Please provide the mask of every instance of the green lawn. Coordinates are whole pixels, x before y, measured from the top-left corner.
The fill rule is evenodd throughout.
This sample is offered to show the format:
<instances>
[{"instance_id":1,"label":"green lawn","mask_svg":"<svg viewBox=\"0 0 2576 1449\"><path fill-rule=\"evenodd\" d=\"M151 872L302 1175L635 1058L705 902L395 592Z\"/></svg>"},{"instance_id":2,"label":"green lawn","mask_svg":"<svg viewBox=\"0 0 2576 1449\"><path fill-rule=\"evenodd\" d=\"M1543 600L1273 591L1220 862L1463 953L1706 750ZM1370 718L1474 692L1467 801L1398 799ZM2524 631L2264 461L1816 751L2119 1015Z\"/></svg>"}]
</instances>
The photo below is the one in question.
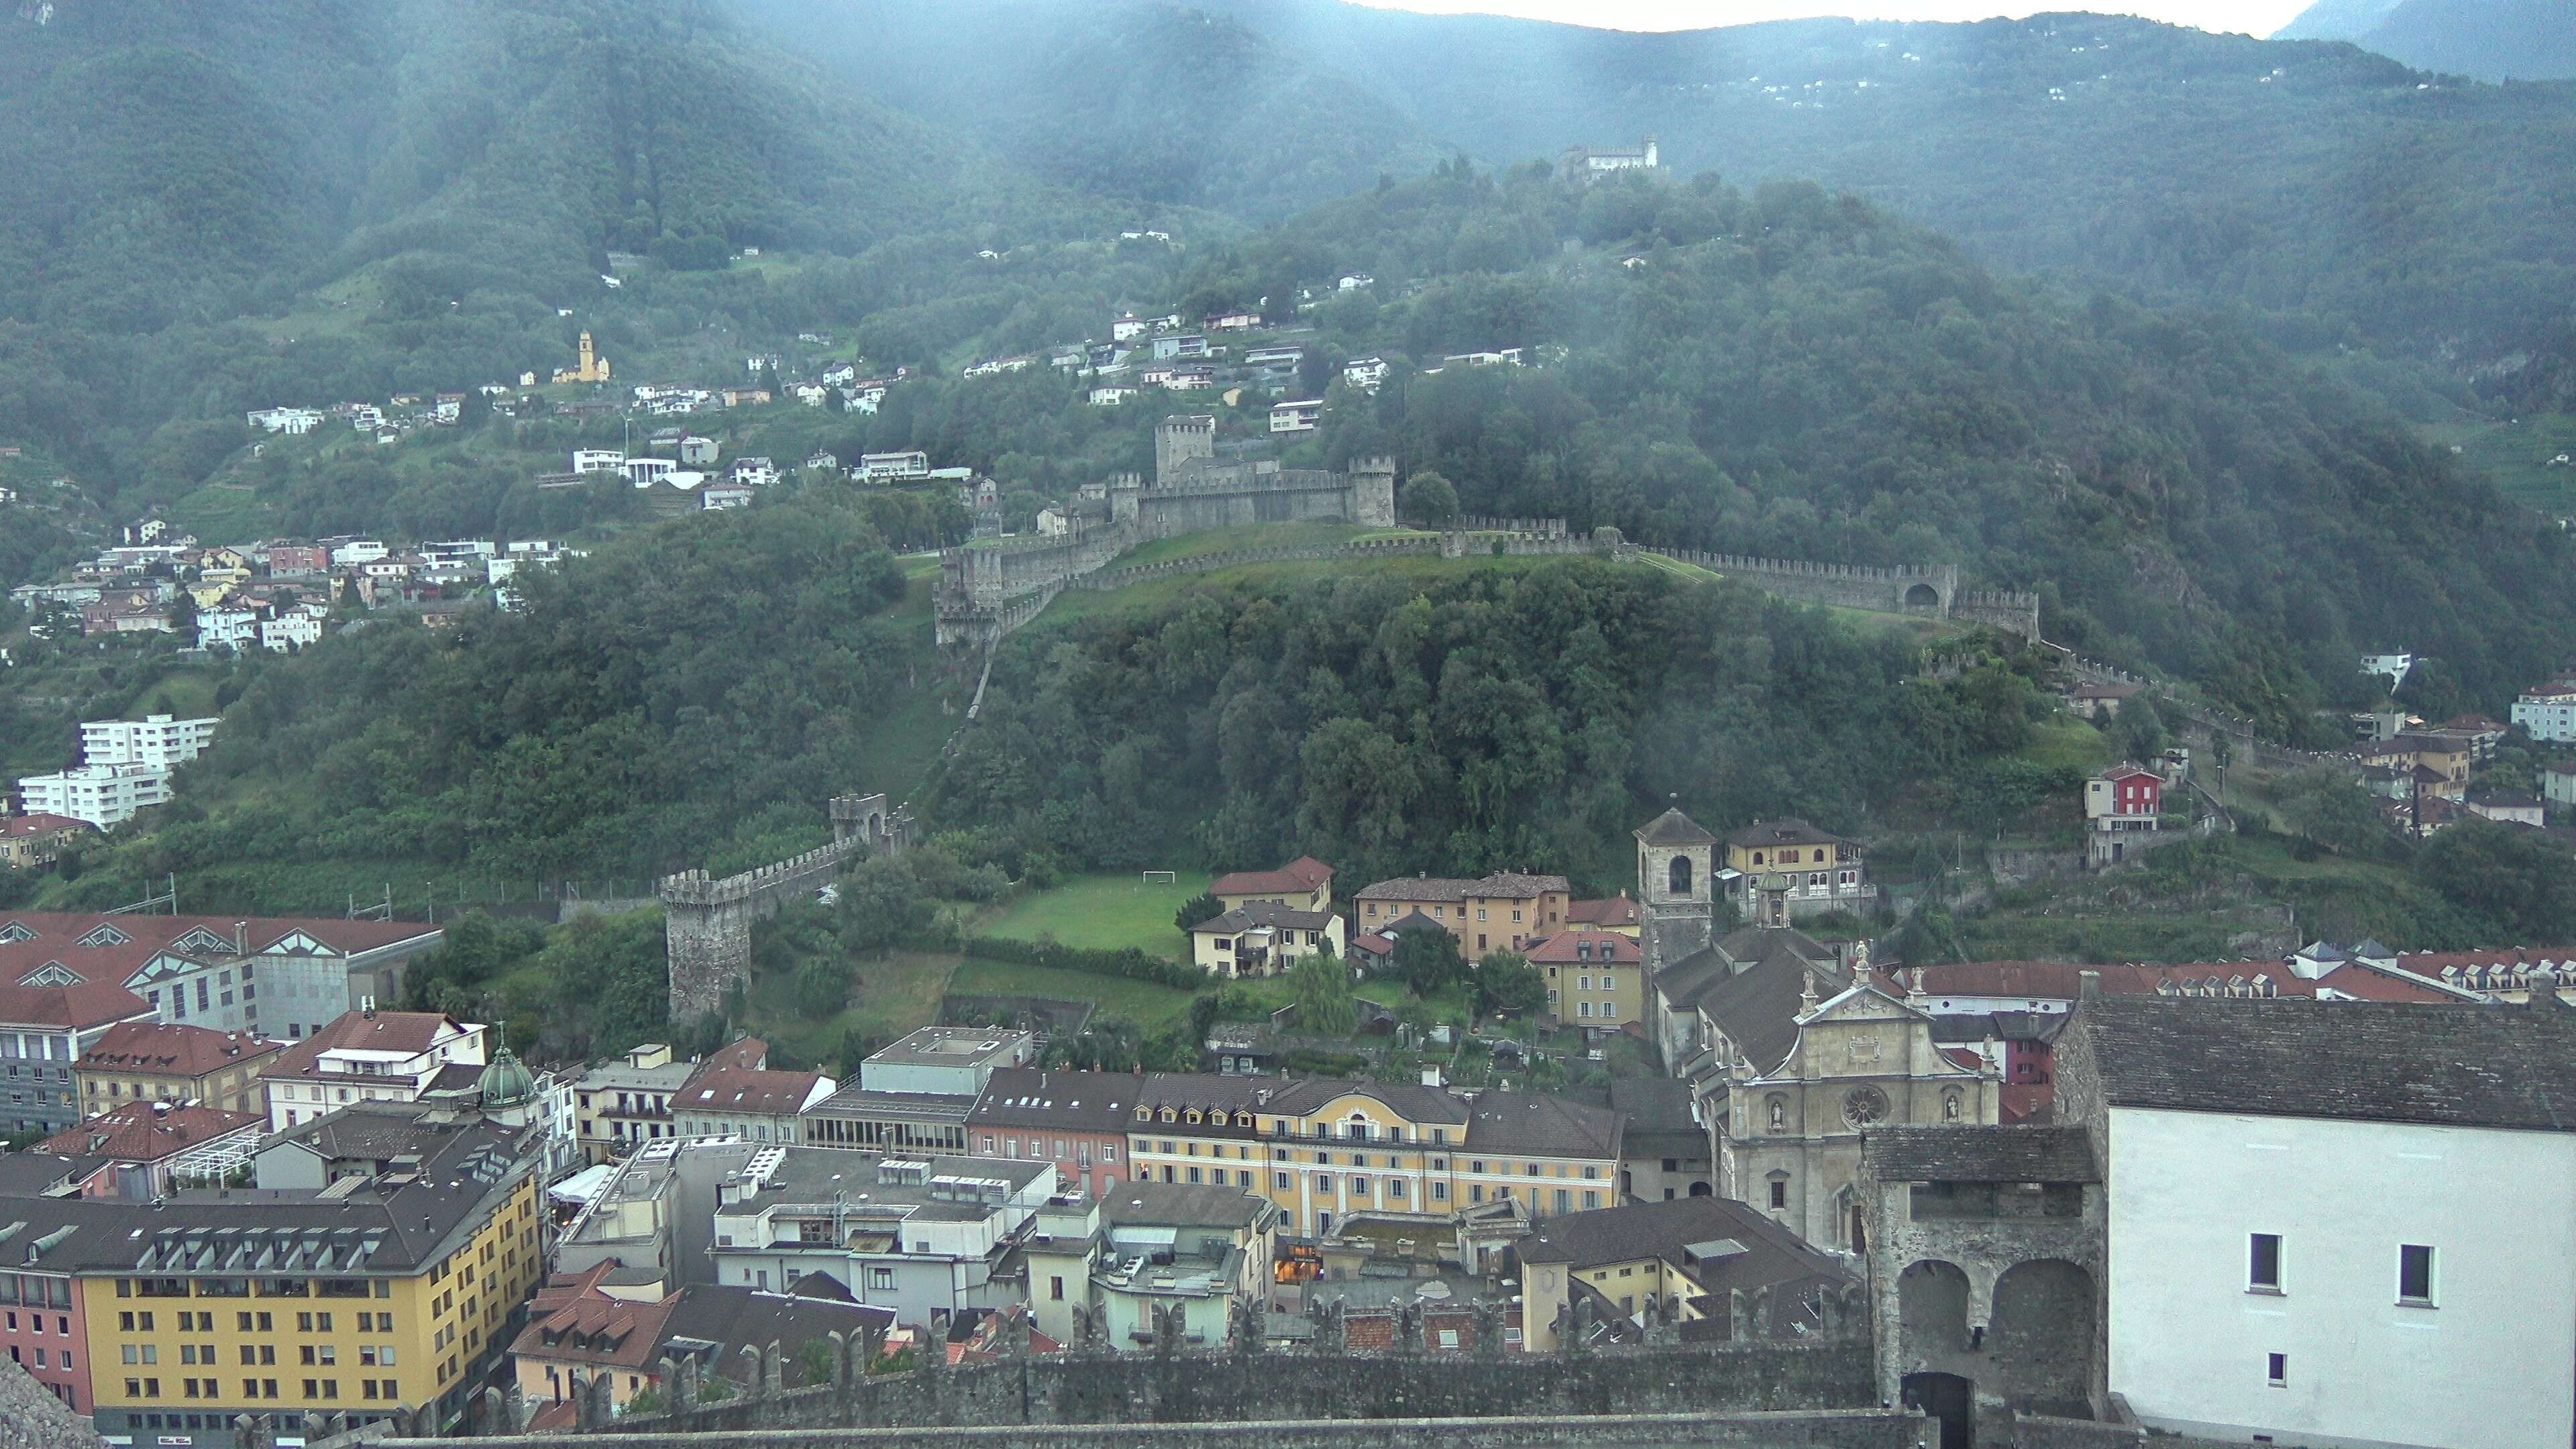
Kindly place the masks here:
<instances>
[{"instance_id":1,"label":"green lawn","mask_svg":"<svg viewBox=\"0 0 2576 1449\"><path fill-rule=\"evenodd\" d=\"M1100 1011L1135 1021L1148 1033L1186 1018L1194 993L1151 983L1022 964L967 959L957 967L946 989L965 995L1027 996L1092 1002Z\"/></svg>"},{"instance_id":2,"label":"green lawn","mask_svg":"<svg viewBox=\"0 0 2576 1449\"><path fill-rule=\"evenodd\" d=\"M2551 464L2562 453L2576 459L2576 413L2537 413L2507 423L2481 422L2428 425L2419 429L2427 441L2440 448L2458 447L2460 461L2496 484L2508 496L2551 517L2576 516L2576 466Z\"/></svg>"},{"instance_id":3,"label":"green lawn","mask_svg":"<svg viewBox=\"0 0 2576 1449\"><path fill-rule=\"evenodd\" d=\"M799 1017L793 1000L793 974L781 972L762 980L750 998L755 1028L766 1039L781 1042L806 1060L830 1063L849 1034L886 1042L936 1021L940 1005L960 964L955 955L897 951L886 957L862 959L855 964L856 983L849 1008L819 1021Z\"/></svg>"},{"instance_id":4,"label":"green lawn","mask_svg":"<svg viewBox=\"0 0 2576 1449\"><path fill-rule=\"evenodd\" d=\"M1086 876L1045 891L1023 893L983 914L972 925L976 933L1032 942L1048 935L1065 945L1088 949L1138 948L1170 959L1181 959L1187 943L1173 922L1181 905L1206 891L1212 877L1202 872L1178 871L1174 885L1144 885L1136 873Z\"/></svg>"},{"instance_id":5,"label":"green lawn","mask_svg":"<svg viewBox=\"0 0 2576 1449\"><path fill-rule=\"evenodd\" d=\"M171 523L209 543L243 544L275 536L280 528L276 511L260 500L250 488L236 484L202 486L172 502L166 516Z\"/></svg>"},{"instance_id":6,"label":"green lawn","mask_svg":"<svg viewBox=\"0 0 2576 1449\"><path fill-rule=\"evenodd\" d=\"M2091 723L2070 715L2059 715L2035 726L2030 739L2015 756L2023 762L2049 769L2073 769L2089 774L2109 764L2109 743Z\"/></svg>"}]
</instances>

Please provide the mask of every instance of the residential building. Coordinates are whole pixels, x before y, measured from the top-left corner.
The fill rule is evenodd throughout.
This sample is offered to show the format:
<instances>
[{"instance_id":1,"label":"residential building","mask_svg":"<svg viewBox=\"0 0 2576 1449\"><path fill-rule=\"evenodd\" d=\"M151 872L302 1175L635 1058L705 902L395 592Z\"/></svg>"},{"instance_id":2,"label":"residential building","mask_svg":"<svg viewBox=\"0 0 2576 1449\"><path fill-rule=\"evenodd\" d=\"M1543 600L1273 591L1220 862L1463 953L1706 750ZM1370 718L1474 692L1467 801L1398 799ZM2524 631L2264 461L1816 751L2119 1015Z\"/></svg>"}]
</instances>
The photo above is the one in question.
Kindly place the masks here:
<instances>
[{"instance_id":1,"label":"residential building","mask_svg":"<svg viewBox=\"0 0 2576 1449\"><path fill-rule=\"evenodd\" d=\"M1364 888L1356 896L1354 927L1375 932L1416 911L1458 936L1463 950L1472 959L1492 950L1526 951L1532 943L1563 930L1571 902L1570 888L1564 876L1501 872L1474 881L1423 877L1389 879Z\"/></svg>"},{"instance_id":2,"label":"residential building","mask_svg":"<svg viewBox=\"0 0 2576 1449\"><path fill-rule=\"evenodd\" d=\"M1349 385L1374 394L1382 384L1388 371L1388 364L1381 358L1372 356L1346 361L1343 370L1343 378Z\"/></svg>"},{"instance_id":3,"label":"residential building","mask_svg":"<svg viewBox=\"0 0 2576 1449\"><path fill-rule=\"evenodd\" d=\"M1852 986L1820 1000L1810 975L1802 979L1800 996L1786 1026L1759 1019L1748 1007L1739 1017L1757 1027L1732 1045L1727 1109L1717 1120L1716 1151L1723 1195L1752 1203L1809 1242L1858 1254L1866 1242L1857 1178L1862 1134L1885 1125L1995 1124L1999 1117L1999 1082L1974 1054L1946 1051L1933 1040L1932 1019L1881 984L1863 961L1856 963Z\"/></svg>"},{"instance_id":4,"label":"residential building","mask_svg":"<svg viewBox=\"0 0 2576 1449\"><path fill-rule=\"evenodd\" d=\"M193 1103L227 1112L253 1114L267 1120L267 1096L261 1074L286 1045L241 1031L222 1031L200 1026L152 1021L128 1021L112 1027L88 1048L74 1066L74 1079L84 1116L98 1116L134 1102Z\"/></svg>"},{"instance_id":5,"label":"residential building","mask_svg":"<svg viewBox=\"0 0 2576 1449\"><path fill-rule=\"evenodd\" d=\"M2074 685L2063 695L2068 709L2077 716L2095 722L2116 718L2125 701L2142 693L2142 687L2134 684L2085 681Z\"/></svg>"},{"instance_id":6,"label":"residential building","mask_svg":"<svg viewBox=\"0 0 2576 1449\"><path fill-rule=\"evenodd\" d=\"M38 869L52 864L84 834L96 832L91 823L64 814L36 813L0 819L0 869Z\"/></svg>"},{"instance_id":7,"label":"residential building","mask_svg":"<svg viewBox=\"0 0 2576 1449\"><path fill-rule=\"evenodd\" d=\"M930 463L925 451L910 451L861 454L857 476L866 481L900 481L921 479L930 476Z\"/></svg>"},{"instance_id":8,"label":"residential building","mask_svg":"<svg viewBox=\"0 0 2576 1449\"><path fill-rule=\"evenodd\" d=\"M244 1449L233 1428L237 1416L278 1413L346 1416L352 1428L424 1411L440 1431L454 1425L505 1347L512 1318L543 1274L536 1157L520 1134L488 1126L441 1153L381 1177L349 1180L327 1189L198 1191L171 1197L156 1210L101 1203L91 1209L115 1215L79 1225L72 1268L94 1383L96 1428L111 1439L187 1438L200 1449Z\"/></svg>"},{"instance_id":9,"label":"residential building","mask_svg":"<svg viewBox=\"0 0 2576 1449\"><path fill-rule=\"evenodd\" d=\"M1128 1154L1134 1179L1233 1186L1266 1198L1281 1210L1285 1232L1322 1237L1358 1213L1426 1214L1440 1220L1491 1202L1534 1218L1614 1204L1623 1124L1616 1112L1529 1094L1485 1091L1470 1101L1442 1087L1348 1081L1191 1074L1145 1074L1123 1090L1133 1093Z\"/></svg>"},{"instance_id":10,"label":"residential building","mask_svg":"<svg viewBox=\"0 0 2576 1449\"><path fill-rule=\"evenodd\" d=\"M1302 401L1285 401L1273 404L1269 414L1269 429L1273 435L1310 433L1317 430L1324 407L1322 398Z\"/></svg>"},{"instance_id":11,"label":"residential building","mask_svg":"<svg viewBox=\"0 0 2576 1449\"><path fill-rule=\"evenodd\" d=\"M708 1255L719 1283L781 1289L819 1274L842 1287L854 1301L892 1309L907 1323L928 1324L932 1315L1019 1303L1023 1289L1013 1277L996 1277L1026 1235L1034 1215L1060 1188L1049 1163L978 1158L886 1158L865 1164L842 1152L794 1147L755 1148L747 1163L718 1183Z\"/></svg>"},{"instance_id":12,"label":"residential building","mask_svg":"<svg viewBox=\"0 0 2576 1449\"><path fill-rule=\"evenodd\" d=\"M1867 913L1876 909L1880 892L1869 880L1860 845L1795 818L1760 822L1727 836L1724 887L1740 918L1767 927L1789 926L1829 912Z\"/></svg>"},{"instance_id":13,"label":"residential building","mask_svg":"<svg viewBox=\"0 0 2576 1449\"><path fill-rule=\"evenodd\" d=\"M1523 1346L1530 1352L1557 1352L1577 1321L1576 1301L1588 1301L1595 1346L1608 1342L1641 1342L1645 1327L1660 1322L1679 1324L1686 1335L1719 1305L1711 1330L1722 1342L1732 1325L1722 1305L1768 1291L1764 1338L1787 1340L1824 1331L1827 1322L1820 1300L1839 1297L1861 1281L1846 1265L1744 1203L1706 1195L1579 1212L1541 1222L1514 1248L1523 1268Z\"/></svg>"},{"instance_id":14,"label":"residential building","mask_svg":"<svg viewBox=\"0 0 2576 1449\"><path fill-rule=\"evenodd\" d=\"M1608 931L1569 928L1539 943L1528 952L1528 959L1547 981L1549 1010L1560 1023L1608 1033L1647 1020L1642 942L1632 936Z\"/></svg>"},{"instance_id":15,"label":"residential building","mask_svg":"<svg viewBox=\"0 0 2576 1449\"><path fill-rule=\"evenodd\" d=\"M2084 797L2087 829L2087 863L2097 868L2122 863L2132 851L2162 843L2164 778L2153 771L2124 763L2087 780Z\"/></svg>"},{"instance_id":16,"label":"residential building","mask_svg":"<svg viewBox=\"0 0 2576 1449\"><path fill-rule=\"evenodd\" d=\"M1594 148L1582 146L1569 147L1564 154L1563 167L1566 180L1588 182L1629 170L1652 172L1661 168L1659 148L1656 138L1649 136L1639 146L1632 148Z\"/></svg>"},{"instance_id":17,"label":"residential building","mask_svg":"<svg viewBox=\"0 0 2576 1449\"><path fill-rule=\"evenodd\" d=\"M2545 806L2541 797L2510 791L2482 790L2466 794L2463 803L2469 812L2492 821L2526 825L2536 828L2545 827Z\"/></svg>"},{"instance_id":18,"label":"residential building","mask_svg":"<svg viewBox=\"0 0 2576 1449\"><path fill-rule=\"evenodd\" d=\"M698 1068L695 1062L675 1060L667 1043L647 1043L630 1050L622 1059L593 1067L574 1081L577 1117L576 1138L584 1159L592 1163L612 1162L645 1142L668 1139L676 1133L671 1103Z\"/></svg>"},{"instance_id":19,"label":"residential building","mask_svg":"<svg viewBox=\"0 0 2576 1449\"><path fill-rule=\"evenodd\" d=\"M81 1116L74 1074L77 1061L120 1022L150 1022L154 1013L149 1003L112 981L62 981L41 971L16 976L17 980L47 983L0 985L0 1094L0 1121L10 1133L59 1132L75 1124Z\"/></svg>"},{"instance_id":20,"label":"residential building","mask_svg":"<svg viewBox=\"0 0 2576 1449\"><path fill-rule=\"evenodd\" d=\"M680 1138L735 1136L758 1143L794 1143L802 1141L798 1115L833 1095L838 1088L834 1080L816 1073L711 1067L692 1079L673 1105L675 1129Z\"/></svg>"},{"instance_id":21,"label":"residential building","mask_svg":"<svg viewBox=\"0 0 2576 1449\"><path fill-rule=\"evenodd\" d=\"M1291 968L1298 958L1327 949L1337 956L1343 953L1343 923L1339 915L1326 911L1301 910L1257 900L1191 927L1192 960L1204 973L1229 979L1278 975Z\"/></svg>"},{"instance_id":22,"label":"residential building","mask_svg":"<svg viewBox=\"0 0 2576 1449\"><path fill-rule=\"evenodd\" d=\"M2553 762L2542 766L2539 777L2543 799L2550 804L2565 806L2576 805L2576 763Z\"/></svg>"},{"instance_id":23,"label":"residential building","mask_svg":"<svg viewBox=\"0 0 2576 1449\"><path fill-rule=\"evenodd\" d=\"M1070 1190L1101 1200L1130 1182L1125 1156L1132 1113L1133 1092L1123 1089L1134 1080L1114 1073L1055 1072L1023 1067L996 1069L965 1120L973 1155L989 1158L1042 1160L1050 1163Z\"/></svg>"},{"instance_id":24,"label":"residential building","mask_svg":"<svg viewBox=\"0 0 2576 1449\"><path fill-rule=\"evenodd\" d=\"M139 765L165 769L193 759L211 742L218 720L212 717L178 721L168 714L157 714L140 721L89 721L82 724L83 756L85 763L105 765Z\"/></svg>"},{"instance_id":25,"label":"residential building","mask_svg":"<svg viewBox=\"0 0 2576 1449\"><path fill-rule=\"evenodd\" d=\"M1334 868L1309 856L1301 857L1274 871L1232 872L1217 878L1208 890L1228 911L1261 902L1312 912L1332 911Z\"/></svg>"},{"instance_id":26,"label":"residential building","mask_svg":"<svg viewBox=\"0 0 2576 1449\"><path fill-rule=\"evenodd\" d=\"M246 1171L266 1120L258 1114L162 1101L130 1101L103 1115L95 1116L40 1143L37 1151L100 1158L114 1165L113 1190L117 1197L146 1201L166 1196L186 1186L217 1186Z\"/></svg>"},{"instance_id":27,"label":"residential building","mask_svg":"<svg viewBox=\"0 0 2576 1449\"><path fill-rule=\"evenodd\" d=\"M86 765L54 773L18 779L20 800L27 813L66 816L102 830L121 824L142 811L167 803L171 797L169 769L137 765Z\"/></svg>"},{"instance_id":28,"label":"residential building","mask_svg":"<svg viewBox=\"0 0 2576 1449\"><path fill-rule=\"evenodd\" d=\"M525 1327L510 1344L513 1374L523 1402L541 1406L528 1425L529 1432L569 1432L580 1426L576 1400L583 1390L605 1379L610 1412L621 1414L638 1395L650 1393L667 1402L674 1388L661 1377L664 1362L697 1361L701 1384L719 1376L732 1379L740 1392L759 1387L742 1381L744 1349L779 1351L786 1363L787 1387L811 1386L801 1377L810 1344L880 1338L897 1325L890 1310L825 1298L721 1285L689 1285L656 1300L638 1301L607 1289L605 1267L580 1275L560 1275L538 1291Z\"/></svg>"},{"instance_id":29,"label":"residential building","mask_svg":"<svg viewBox=\"0 0 2576 1449\"><path fill-rule=\"evenodd\" d=\"M2148 1429L2217 1439L2557 1449L2576 1425L2576 1255L2556 1246L2576 1239L2576 1097L2576 1014L2560 1009L2102 997L2083 999L2060 1044L2059 1121L2088 1129L2106 1193L2105 1385ZM2497 1205L2509 1203L2515 1230L2496 1232Z\"/></svg>"},{"instance_id":30,"label":"residential building","mask_svg":"<svg viewBox=\"0 0 2576 1449\"><path fill-rule=\"evenodd\" d=\"M271 1131L283 1131L355 1102L412 1102L437 1087L458 1091L477 1080L486 1061L486 1026L460 1023L443 1013L363 1011L349 1011L278 1054L260 1073L267 1092Z\"/></svg>"},{"instance_id":31,"label":"residential building","mask_svg":"<svg viewBox=\"0 0 2576 1449\"><path fill-rule=\"evenodd\" d=\"M1624 891L1611 898L1570 901L1567 913L1567 923L1571 928L1617 932L1643 941L1642 915L1637 901Z\"/></svg>"},{"instance_id":32,"label":"residential building","mask_svg":"<svg viewBox=\"0 0 2576 1449\"><path fill-rule=\"evenodd\" d=\"M1614 1077L1606 1090L1607 1105L1623 1118L1620 1188L1624 1202L1646 1202L1714 1194L1716 1179L1709 1122L1690 1083L1677 1077Z\"/></svg>"},{"instance_id":33,"label":"residential building","mask_svg":"<svg viewBox=\"0 0 2576 1449\"><path fill-rule=\"evenodd\" d=\"M1030 1299L1041 1329L1054 1317L1046 1310L1070 1298L1080 1298L1093 1314L1104 1343L1114 1351L1151 1352L1158 1347L1155 1312L1178 1313L1187 1346L1203 1347L1224 1342L1236 1303L1266 1303L1272 1281L1280 1217L1278 1209L1263 1199L1228 1188L1131 1182L1091 1207L1099 1219L1089 1258L1065 1263L1033 1246L1030 1250ZM1049 1247L1066 1239L1051 1235Z\"/></svg>"},{"instance_id":34,"label":"residential building","mask_svg":"<svg viewBox=\"0 0 2576 1449\"><path fill-rule=\"evenodd\" d=\"M2510 708L2511 724L2524 728L2535 741L2554 743L2576 741L2576 680L2561 679L2535 686L2522 694Z\"/></svg>"}]
</instances>

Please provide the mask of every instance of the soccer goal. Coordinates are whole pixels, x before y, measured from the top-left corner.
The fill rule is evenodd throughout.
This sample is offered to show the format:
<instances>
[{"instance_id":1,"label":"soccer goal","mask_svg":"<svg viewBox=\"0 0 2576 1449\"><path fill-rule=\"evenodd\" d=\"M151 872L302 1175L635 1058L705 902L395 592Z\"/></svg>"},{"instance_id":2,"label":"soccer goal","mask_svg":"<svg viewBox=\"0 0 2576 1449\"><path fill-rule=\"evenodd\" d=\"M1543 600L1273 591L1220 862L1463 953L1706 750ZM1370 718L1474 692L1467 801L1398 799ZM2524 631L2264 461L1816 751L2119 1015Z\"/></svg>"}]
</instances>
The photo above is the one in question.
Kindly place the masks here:
<instances>
[{"instance_id":1,"label":"soccer goal","mask_svg":"<svg viewBox=\"0 0 2576 1449\"><path fill-rule=\"evenodd\" d=\"M1145 870L1140 873L1140 883L1145 886L1177 884L1177 876L1175 871L1167 870Z\"/></svg>"}]
</instances>

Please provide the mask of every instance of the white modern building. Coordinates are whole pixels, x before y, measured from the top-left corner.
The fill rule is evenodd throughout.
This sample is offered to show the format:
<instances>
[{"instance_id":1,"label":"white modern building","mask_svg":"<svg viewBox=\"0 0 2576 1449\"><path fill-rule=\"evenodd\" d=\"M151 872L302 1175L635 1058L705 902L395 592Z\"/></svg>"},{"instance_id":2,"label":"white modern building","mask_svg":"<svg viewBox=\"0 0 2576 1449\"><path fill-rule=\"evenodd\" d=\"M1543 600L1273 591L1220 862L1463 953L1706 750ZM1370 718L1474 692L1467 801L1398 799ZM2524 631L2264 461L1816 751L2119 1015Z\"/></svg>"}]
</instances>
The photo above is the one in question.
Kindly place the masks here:
<instances>
[{"instance_id":1,"label":"white modern building","mask_svg":"<svg viewBox=\"0 0 2576 1449\"><path fill-rule=\"evenodd\" d=\"M1270 431L1274 434L1313 432L1317 429L1324 406L1322 399L1297 401L1285 401L1274 404L1270 410L1269 422Z\"/></svg>"},{"instance_id":2,"label":"white modern building","mask_svg":"<svg viewBox=\"0 0 2576 1449\"><path fill-rule=\"evenodd\" d=\"M930 1027L917 1030L863 1059L859 1083L864 1090L879 1092L922 1094L976 1098L985 1090L995 1069L1026 1067L1036 1056L1033 1034L1025 1031L975 1028Z\"/></svg>"},{"instance_id":3,"label":"white modern building","mask_svg":"<svg viewBox=\"0 0 2576 1449\"><path fill-rule=\"evenodd\" d=\"M84 766L51 774L20 778L17 787L26 813L64 815L106 829L132 818L139 811L168 803L170 771L140 766Z\"/></svg>"},{"instance_id":4,"label":"white modern building","mask_svg":"<svg viewBox=\"0 0 2576 1449\"><path fill-rule=\"evenodd\" d=\"M260 1073L267 1090L270 1131L283 1131L355 1102L412 1102L433 1089L460 1090L478 1080L486 1059L486 1026L459 1022L443 1014L368 1010L346 1012L278 1055ZM571 1141L570 1122L566 1121L565 1141Z\"/></svg>"},{"instance_id":5,"label":"white modern building","mask_svg":"<svg viewBox=\"0 0 2576 1449\"><path fill-rule=\"evenodd\" d=\"M2557 1008L2087 996L2056 1047L2058 1118L2090 1130L2106 1186L2107 1385L2149 1428L2242 1443L2564 1449L2576 1428L2576 1012Z\"/></svg>"},{"instance_id":6,"label":"white modern building","mask_svg":"<svg viewBox=\"0 0 2576 1449\"><path fill-rule=\"evenodd\" d=\"M2534 740L2548 742L2576 742L2576 681L2558 680L2532 688L2521 695L2510 708L2510 722L2527 730Z\"/></svg>"},{"instance_id":7,"label":"white modern building","mask_svg":"<svg viewBox=\"0 0 2576 1449\"><path fill-rule=\"evenodd\" d=\"M217 720L211 717L183 720L165 714L148 716L144 721L108 721L84 722L82 726L84 762L95 765L137 764L158 767L171 767L195 758L212 739Z\"/></svg>"},{"instance_id":8,"label":"white modern building","mask_svg":"<svg viewBox=\"0 0 2576 1449\"><path fill-rule=\"evenodd\" d=\"M858 476L873 481L926 478L932 472L926 453L921 451L861 454Z\"/></svg>"},{"instance_id":9,"label":"white modern building","mask_svg":"<svg viewBox=\"0 0 2576 1449\"><path fill-rule=\"evenodd\" d=\"M323 615L300 608L274 618L261 621L258 627L259 641L263 648L272 652L281 652L308 647L319 642L322 630Z\"/></svg>"},{"instance_id":10,"label":"white modern building","mask_svg":"<svg viewBox=\"0 0 2576 1449\"><path fill-rule=\"evenodd\" d=\"M596 472L619 472L624 470L627 460L625 452L618 450L580 449L571 454L572 470L576 475Z\"/></svg>"}]
</instances>

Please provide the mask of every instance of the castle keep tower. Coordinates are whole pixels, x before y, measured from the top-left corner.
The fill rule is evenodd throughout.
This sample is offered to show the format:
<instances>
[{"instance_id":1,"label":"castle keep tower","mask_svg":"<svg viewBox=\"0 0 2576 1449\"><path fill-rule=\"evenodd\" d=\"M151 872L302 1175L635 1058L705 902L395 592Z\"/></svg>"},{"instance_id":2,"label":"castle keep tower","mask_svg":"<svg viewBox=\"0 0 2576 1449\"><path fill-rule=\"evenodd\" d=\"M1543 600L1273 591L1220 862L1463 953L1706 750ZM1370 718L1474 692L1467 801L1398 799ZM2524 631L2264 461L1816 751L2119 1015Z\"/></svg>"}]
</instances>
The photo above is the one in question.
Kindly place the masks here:
<instances>
[{"instance_id":1,"label":"castle keep tower","mask_svg":"<svg viewBox=\"0 0 2576 1449\"><path fill-rule=\"evenodd\" d=\"M1638 843L1638 895L1648 976L1709 947L1714 942L1713 865L1716 837L1679 810L1677 804L1633 833Z\"/></svg>"},{"instance_id":2,"label":"castle keep tower","mask_svg":"<svg viewBox=\"0 0 2576 1449\"><path fill-rule=\"evenodd\" d=\"M1156 431L1156 487L1170 486L1183 465L1192 460L1214 460L1216 421L1212 415L1171 415L1159 424Z\"/></svg>"},{"instance_id":3,"label":"castle keep tower","mask_svg":"<svg viewBox=\"0 0 2576 1449\"><path fill-rule=\"evenodd\" d=\"M1395 500L1397 466L1393 457L1372 457L1353 460L1350 470L1352 522L1366 526L1391 528L1396 525Z\"/></svg>"}]
</instances>

